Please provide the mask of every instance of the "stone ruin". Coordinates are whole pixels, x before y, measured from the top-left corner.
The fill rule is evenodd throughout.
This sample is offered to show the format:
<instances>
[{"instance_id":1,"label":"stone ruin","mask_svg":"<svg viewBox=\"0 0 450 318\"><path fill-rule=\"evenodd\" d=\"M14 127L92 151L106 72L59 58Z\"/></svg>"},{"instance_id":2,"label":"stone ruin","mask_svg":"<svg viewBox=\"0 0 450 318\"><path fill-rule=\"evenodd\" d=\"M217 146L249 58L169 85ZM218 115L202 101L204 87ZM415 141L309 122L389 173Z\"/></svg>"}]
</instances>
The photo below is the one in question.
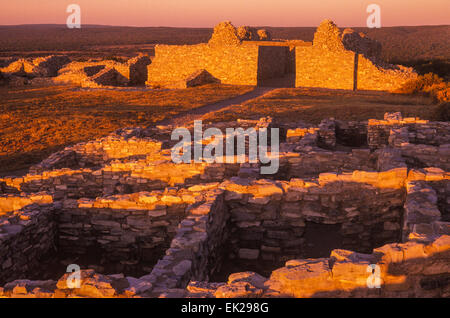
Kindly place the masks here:
<instances>
[{"instance_id":1,"label":"stone ruin","mask_svg":"<svg viewBox=\"0 0 450 318\"><path fill-rule=\"evenodd\" d=\"M146 55L141 54L123 63L118 62L111 60L92 60L85 62L71 61L69 57L65 56L50 56L31 59L22 59L6 61L6 65L0 69L0 82L4 85L16 86L33 85L55 85L63 84L76 85L87 88L112 87L137 86L144 86L147 79L147 66L152 63L150 57Z\"/></svg>"},{"instance_id":2,"label":"stone ruin","mask_svg":"<svg viewBox=\"0 0 450 318\"><path fill-rule=\"evenodd\" d=\"M215 128L280 128L280 170L274 175L260 175L261 163L206 163L174 164L171 159L170 126L121 129L107 137L66 148L31 168L27 176L0 178L0 297L303 297L450 297L450 123L431 122L414 118L402 118L401 114L387 114L384 120L370 120L366 122L345 122L328 118L317 126L301 122L278 124L270 118L216 124ZM67 264L79 264L81 268L81 288L73 289L67 286ZM367 288L368 268L372 263L380 267L381 288Z\"/></svg>"},{"instance_id":3,"label":"stone ruin","mask_svg":"<svg viewBox=\"0 0 450 318\"><path fill-rule=\"evenodd\" d=\"M209 42L195 45L156 45L155 50L155 57L152 64L148 66L148 76L147 85L168 88L176 87L194 73L204 69L222 83L227 84L263 86L271 85L278 80L283 83L282 78L293 78L292 83L283 84L294 87L315 87L356 90L394 90L400 87L407 81L418 77L413 69L384 63L380 58L381 44L351 29L340 30L331 20L325 20L318 27L312 43L300 41L273 40L267 30L258 30L247 26L235 27L228 21L220 23L215 27Z\"/></svg>"},{"instance_id":4,"label":"stone ruin","mask_svg":"<svg viewBox=\"0 0 450 318\"><path fill-rule=\"evenodd\" d=\"M123 63L110 60L91 60L87 62L70 61L67 56L54 56L32 59L23 59L4 61L4 67L0 68L0 83L8 83L13 86L53 84L72 84L87 88L137 86L147 86L151 88L183 88L213 83L260 86L309 87L355 90L378 90L393 91L401 87L404 83L418 77L413 69L397 65L391 65L380 60L381 44L351 29L340 30L331 20L325 20L318 26L313 42L290 40L273 40L268 30L245 26L236 27L229 21L220 23L216 26L208 43L193 45L156 45L154 59L142 54Z\"/></svg>"}]
</instances>

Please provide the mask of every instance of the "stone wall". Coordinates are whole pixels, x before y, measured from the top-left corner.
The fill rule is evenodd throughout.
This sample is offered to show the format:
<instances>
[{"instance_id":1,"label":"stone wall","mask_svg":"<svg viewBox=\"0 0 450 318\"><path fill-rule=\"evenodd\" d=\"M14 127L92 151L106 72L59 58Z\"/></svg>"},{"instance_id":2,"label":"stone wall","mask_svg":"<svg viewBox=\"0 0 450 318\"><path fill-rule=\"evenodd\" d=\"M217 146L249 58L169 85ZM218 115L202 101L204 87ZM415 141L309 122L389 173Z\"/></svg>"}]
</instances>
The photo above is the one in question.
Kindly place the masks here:
<instances>
[{"instance_id":1,"label":"stone wall","mask_svg":"<svg viewBox=\"0 0 450 318\"><path fill-rule=\"evenodd\" d=\"M312 47L296 47L296 86L354 90L358 89L367 90L393 90L400 87L408 80L415 78L417 74L411 69L399 66L388 65L379 61L379 52L381 48L378 43L356 33L350 29L346 29L343 34L331 20L324 20L319 26L315 34Z\"/></svg>"},{"instance_id":2,"label":"stone wall","mask_svg":"<svg viewBox=\"0 0 450 318\"><path fill-rule=\"evenodd\" d=\"M171 160L169 149L160 149L165 140L155 137L166 133L134 130L113 134L119 141L117 150L109 150L108 141L80 145L83 155L97 154L99 167L80 168L76 152L53 157L54 162L46 166L50 169L66 165L75 165L76 169L59 169L0 180L0 283L10 282L0 288L0 297L309 297L317 296L332 297L438 297L449 296L450 232L450 174L437 167L420 167L438 163L431 157L447 158L446 124L404 119L398 114L388 114L376 130L367 129L375 149L356 148L345 151L332 151L318 146L332 148L354 130L363 136L365 123L344 125L331 119L318 126L291 123L281 127L287 132L286 141L280 145L280 172L270 180L259 174L259 164L192 163L175 165ZM44 279L48 259L60 255L76 264L77 258L92 254L97 258L82 271L81 289L69 289L66 274L57 281L30 281L21 278ZM266 277L250 272L230 274L227 281L214 278L232 272L227 266L230 262L271 266ZM367 289L367 266L375 263L381 267L382 289ZM271 127L277 125L266 120L220 124L220 128L239 126ZM117 271L136 273L136 277L104 274ZM401 125L387 131L387 127L394 123ZM433 157L427 153L439 149ZM128 155L137 153L138 159ZM339 138L338 127L343 127ZM120 147L129 149L122 153Z\"/></svg>"},{"instance_id":3,"label":"stone wall","mask_svg":"<svg viewBox=\"0 0 450 318\"><path fill-rule=\"evenodd\" d=\"M393 91L401 87L409 80L416 79L417 75L411 68L407 68L399 65L393 66L384 66L376 65L373 61L361 54L358 54L356 58L358 63L355 63L356 72L355 88L362 90L374 90Z\"/></svg>"},{"instance_id":4,"label":"stone wall","mask_svg":"<svg viewBox=\"0 0 450 318\"><path fill-rule=\"evenodd\" d=\"M329 257L314 259L302 259L286 261L285 266L272 272L271 276L267 278L252 272L237 273L230 275L226 283L209 283L191 282L185 292L178 291L178 297L244 298L277 297L287 298L292 297L298 298L321 297L345 298L352 297L364 298L368 297L395 298L414 297L419 298L438 297L450 297L450 291L448 280L448 274L450 270L450 236L445 235L438 238L421 242L409 242L401 244L388 244L376 249L370 254L363 254L341 249L333 250ZM372 264L378 264L380 271L380 288L368 288L367 283L370 274L366 269Z\"/></svg>"},{"instance_id":5,"label":"stone wall","mask_svg":"<svg viewBox=\"0 0 450 318\"><path fill-rule=\"evenodd\" d=\"M186 219L181 222L175 237L171 243L170 248L166 251L166 255L156 264L152 272L148 275L140 278L152 283L154 287L153 296L163 296L173 288L185 288L190 280L209 280L209 276L217 270L221 263L223 254L222 247L228 235L225 225L228 218L228 214L225 208L223 200L223 190L219 189L217 184L209 184L211 185L195 186L189 189L195 197L201 196L204 200L200 204L194 205L187 209L189 213Z\"/></svg>"},{"instance_id":6,"label":"stone wall","mask_svg":"<svg viewBox=\"0 0 450 318\"><path fill-rule=\"evenodd\" d=\"M112 135L92 141L80 143L67 147L63 150L55 153L37 165L30 168L30 173L37 174L46 171L64 168L81 168L97 166L101 166L106 164L115 159L137 159L158 153L161 149L161 142L145 137L138 138L134 136L126 138L112 134Z\"/></svg>"},{"instance_id":7,"label":"stone wall","mask_svg":"<svg viewBox=\"0 0 450 318\"><path fill-rule=\"evenodd\" d=\"M231 213L230 225L233 230L231 242L232 257L276 261L301 257L308 258L306 249L308 243L304 236L308 221L318 224L339 224L339 235L343 241L333 243L338 247L354 249L360 252L369 252L375 247L390 242L397 242L400 238L400 223L404 198L404 192L401 187L407 172L395 171L377 174L357 173L340 175L332 174L322 174L318 180L308 181L293 178L290 182L261 180L248 184L231 183L226 185L227 192L225 198ZM363 185L359 182L368 178L397 180L398 184L382 185L386 190L380 192L378 187Z\"/></svg>"},{"instance_id":8,"label":"stone wall","mask_svg":"<svg viewBox=\"0 0 450 318\"><path fill-rule=\"evenodd\" d=\"M170 86L182 81L198 70L204 69L224 84L247 85L257 85L258 81L258 59L259 49L257 45L247 44L231 46L214 46L207 44L202 44L186 46L179 46L157 45L155 48L155 57L152 63L148 68L148 78L147 85L151 85Z\"/></svg>"},{"instance_id":9,"label":"stone wall","mask_svg":"<svg viewBox=\"0 0 450 318\"><path fill-rule=\"evenodd\" d=\"M326 49L313 46L311 47L295 47L296 77L295 87L318 87L336 89L343 89L352 90L354 86L354 53L349 51L333 51Z\"/></svg>"},{"instance_id":10,"label":"stone wall","mask_svg":"<svg viewBox=\"0 0 450 318\"><path fill-rule=\"evenodd\" d=\"M321 173L328 172L350 172L356 170L377 171L377 154L371 154L369 150L361 149L355 149L351 152L328 151L316 147L307 151L302 151L286 153L282 153L280 157L280 170L275 178L286 180L293 178L301 178L315 176Z\"/></svg>"},{"instance_id":11,"label":"stone wall","mask_svg":"<svg viewBox=\"0 0 450 318\"><path fill-rule=\"evenodd\" d=\"M38 274L44 275L46 268L43 268L42 261L49 257L55 250L54 244L57 230L56 225L53 206L46 204L32 204L24 206L23 203L24 198L9 198L9 200L14 200L17 204L18 209L6 215L0 215L0 284L27 277L31 275L35 276Z\"/></svg>"},{"instance_id":12,"label":"stone wall","mask_svg":"<svg viewBox=\"0 0 450 318\"><path fill-rule=\"evenodd\" d=\"M401 118L398 120L389 119L385 120L380 120L370 119L368 122L368 144L372 149L376 148L380 148L388 144L389 144L389 136L391 135L391 131L406 127L407 129L407 137L409 142L415 144L419 144L439 146L450 143L450 124L447 122L432 122L425 120L421 120L417 118Z\"/></svg>"},{"instance_id":13,"label":"stone wall","mask_svg":"<svg viewBox=\"0 0 450 318\"><path fill-rule=\"evenodd\" d=\"M90 256L96 259L98 265L106 265L111 272L150 272L153 266L169 246L180 222L185 218L188 205L195 203L196 199L188 193L170 191L165 193L161 192L145 192L92 199L66 200L57 218L58 230L58 237L57 244L62 257Z\"/></svg>"}]
</instances>

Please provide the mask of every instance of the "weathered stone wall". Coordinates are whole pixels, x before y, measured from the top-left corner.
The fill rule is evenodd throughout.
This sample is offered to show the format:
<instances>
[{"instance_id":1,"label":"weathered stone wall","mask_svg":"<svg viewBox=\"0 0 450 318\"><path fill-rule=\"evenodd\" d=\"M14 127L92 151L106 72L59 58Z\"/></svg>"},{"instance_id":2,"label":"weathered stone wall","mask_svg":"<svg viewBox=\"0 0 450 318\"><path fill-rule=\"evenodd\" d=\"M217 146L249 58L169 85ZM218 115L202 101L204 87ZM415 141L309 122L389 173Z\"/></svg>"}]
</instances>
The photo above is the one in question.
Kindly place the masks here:
<instances>
[{"instance_id":1,"label":"weathered stone wall","mask_svg":"<svg viewBox=\"0 0 450 318\"><path fill-rule=\"evenodd\" d=\"M282 153L280 157L280 170L276 177L280 179L287 180L294 178L300 178L316 176L321 173L328 172L350 172L356 170L377 171L377 155L365 149L355 149L350 152L328 151L316 147L307 151L302 151L286 153Z\"/></svg>"},{"instance_id":2,"label":"weathered stone wall","mask_svg":"<svg viewBox=\"0 0 450 318\"><path fill-rule=\"evenodd\" d=\"M427 182L423 180L411 181L407 183L407 189L408 193L405 205L405 213L403 221L403 241L420 237L432 237L442 235L450 235L450 224L448 221L448 213L447 206L438 206L438 197L435 188L439 188L445 196L449 196L448 185L448 180L437 182Z\"/></svg>"},{"instance_id":3,"label":"weathered stone wall","mask_svg":"<svg viewBox=\"0 0 450 318\"><path fill-rule=\"evenodd\" d=\"M438 209L440 213L440 220L447 222L450 222L450 181L448 177L448 173L438 168L425 168L423 169L414 169L410 171L408 179L412 185L410 189L410 184L408 184L408 192L417 192L416 189L421 190L422 187L431 187L433 191L430 192L430 196L426 196L426 200L430 204L424 206L424 209L431 208L435 213Z\"/></svg>"},{"instance_id":4,"label":"weathered stone wall","mask_svg":"<svg viewBox=\"0 0 450 318\"><path fill-rule=\"evenodd\" d=\"M113 267L114 272L150 272L153 266L164 253L174 236L179 223L186 215L186 209L189 204L195 203L195 198L187 194L172 192L165 193L161 192L153 192L135 193L131 195L120 195L95 199L65 200L61 210L58 214L57 224L59 233L57 243L60 254L72 257L79 255L84 256L93 256L98 260L99 265L106 264L109 268Z\"/></svg>"},{"instance_id":5,"label":"weathered stone wall","mask_svg":"<svg viewBox=\"0 0 450 318\"><path fill-rule=\"evenodd\" d=\"M209 275L213 274L221 264L223 253L222 247L228 235L227 229L225 225L228 218L228 214L223 201L223 190L217 188L218 184L209 184L211 185L195 186L189 189L196 198L201 197L203 201L188 208L189 213L186 219L181 222L177 233L163 259L158 262L150 274L140 278L150 282L154 286L153 295L158 296L165 295L172 288L185 288L190 280L209 280Z\"/></svg>"},{"instance_id":6,"label":"weathered stone wall","mask_svg":"<svg viewBox=\"0 0 450 318\"><path fill-rule=\"evenodd\" d=\"M126 158L130 159L144 157L158 153L161 149L161 143L150 138L138 138L134 137L128 138L122 138L111 134L110 136L92 141L81 143L68 147L61 151L53 154L42 162L30 168L30 173L35 174L41 173L47 171L64 168L80 168L104 165L115 159L122 159Z\"/></svg>"},{"instance_id":7,"label":"weathered stone wall","mask_svg":"<svg viewBox=\"0 0 450 318\"><path fill-rule=\"evenodd\" d=\"M450 267L450 236L444 235L438 238L422 242L409 242L401 244L389 244L376 249L370 254L363 254L341 249L333 250L329 257L314 259L300 259L287 261L285 266L275 270L268 279L252 272L235 273L229 276L227 283L211 283L191 282L184 293L177 291L178 297L250 298L269 297L294 297L298 298L317 297L338 297L342 298L355 297L363 298L368 297L402 297L438 297L449 297L450 291L448 282ZM369 288L367 282L370 274L367 270L370 264L377 264L380 269L380 288Z\"/></svg>"},{"instance_id":8,"label":"weathered stone wall","mask_svg":"<svg viewBox=\"0 0 450 318\"><path fill-rule=\"evenodd\" d=\"M2 216L0 212L0 284L4 284L11 281L39 273L43 274L45 270L40 262L56 250L54 244L57 231L53 206L46 204L28 204L24 205L28 198L9 197L7 201L14 202L13 207L18 209L11 213ZM37 202L51 202L51 197L46 199L44 195L40 200L28 199ZM7 207L8 212L12 212L9 208ZM7 200L2 197L3 201Z\"/></svg>"},{"instance_id":9,"label":"weathered stone wall","mask_svg":"<svg viewBox=\"0 0 450 318\"><path fill-rule=\"evenodd\" d=\"M65 297L74 296L97 297L243 297L277 296L298 297L325 296L329 297L374 296L400 296L420 297L441 297L447 285L443 283L448 273L450 238L444 234L449 224L439 223L439 230L431 236L424 232L413 232L408 238L412 241L402 244L392 244L377 248L370 255L335 249L328 258L288 261L284 267L274 271L269 279L253 273L238 273L230 275L228 283L207 283L208 276L219 267L223 243L233 238L225 225L229 217L236 221L236 215L252 216L253 220L239 220L240 225L246 225L246 232L251 232L252 222L274 210L274 202L282 206L278 219L291 218L290 226L294 226L302 218L318 222L339 222L352 216L373 215L373 211L365 211L364 207L354 209L355 202L365 203L380 199L388 208L402 203L404 199L398 196L406 181L419 182L430 180L434 187L448 179L448 173L431 168L421 171L412 171L406 180L406 169L377 173L357 171L350 175L322 174L317 182L298 180L286 182L230 180L222 184L199 185L180 192L155 192L157 200L149 199L153 203L141 202L138 198L156 198L148 194L121 196L95 200L79 200L77 208L88 211L98 205L106 209L136 210L139 206L147 212L147 204L156 203L166 205L169 213L169 201L177 206L180 202L191 204L184 211L188 213L186 218L180 223L170 248L149 274L139 278L125 277L121 275L101 275L89 270L82 271L82 289L68 289L65 275L58 282L50 281L41 282L24 280L12 282L0 289L0 294L9 297ZM368 223L382 221L382 227L375 233L383 240L389 239L381 233L398 232L398 215L385 209L377 210L378 204L373 209L383 212L378 220L365 219ZM377 264L381 267L382 289L367 289L367 266L371 264ZM288 205L300 202L331 207L339 202L333 196L346 201L345 209L328 213ZM361 223L357 223L345 228L350 236L356 232ZM345 184L358 183L357 187L345 195ZM346 195L356 195L355 190L365 192L368 197L360 196L354 200ZM236 212L239 202L245 202L249 210ZM249 248L240 252L241 256L255 255ZM271 229L277 237L271 238L281 240L279 234L287 232ZM110 230L113 223L98 224ZM377 188L376 196L370 191L371 187ZM275 253L275 249L266 249L265 252ZM258 207L256 213L250 212L253 207ZM41 214L35 214L31 221ZM410 209L411 203L404 208ZM431 202L437 201L431 197ZM441 235L438 239L434 235Z\"/></svg>"},{"instance_id":10,"label":"weathered stone wall","mask_svg":"<svg viewBox=\"0 0 450 318\"><path fill-rule=\"evenodd\" d=\"M354 81L354 53L350 51L334 51L324 48L314 46L310 47L295 47L296 76L295 87L318 87L336 89L343 89L352 90Z\"/></svg>"},{"instance_id":11,"label":"weathered stone wall","mask_svg":"<svg viewBox=\"0 0 450 318\"><path fill-rule=\"evenodd\" d=\"M402 155L410 165L429 167L434 167L441 168L447 171L450 171L450 144L441 145L441 146L420 145L408 143L404 143L399 147Z\"/></svg>"},{"instance_id":12,"label":"weathered stone wall","mask_svg":"<svg viewBox=\"0 0 450 318\"><path fill-rule=\"evenodd\" d=\"M169 86L185 79L198 70L204 69L224 84L249 85L257 85L258 63L258 56L259 48L255 45L242 43L242 45L224 46L214 46L207 44L202 44L187 46L177 46L157 45L155 48L155 57L152 63L148 68L148 78L147 85L152 85Z\"/></svg>"},{"instance_id":13,"label":"weathered stone wall","mask_svg":"<svg viewBox=\"0 0 450 318\"><path fill-rule=\"evenodd\" d=\"M355 64L356 70L356 83L355 87L360 90L377 90L392 91L399 88L409 80L411 80L417 77L417 75L412 69L401 66L392 66L383 68L382 66L374 64L374 62L362 54L357 54L357 63Z\"/></svg>"},{"instance_id":14,"label":"weathered stone wall","mask_svg":"<svg viewBox=\"0 0 450 318\"><path fill-rule=\"evenodd\" d=\"M380 120L370 119L368 122L368 145L372 148L381 148L389 143L389 137L391 134L391 130L395 130L406 127L408 131L408 139L410 143L417 144L431 145L438 146L450 143L450 124L447 122L432 122L425 120L421 120L417 118L400 118L400 120Z\"/></svg>"},{"instance_id":15,"label":"weathered stone wall","mask_svg":"<svg viewBox=\"0 0 450 318\"><path fill-rule=\"evenodd\" d=\"M447 124L402 120L400 114L386 114L385 123L408 123L392 129L384 136L385 122L373 133L375 149L353 149L347 152L324 150L317 145L331 148L339 140L337 131L341 123L331 120L324 121L319 127L294 123L286 125L287 135L280 158L280 172L269 181L259 174L259 164L172 164L169 150L160 150L160 143L152 141L140 160L128 155L140 150L132 146L158 134L133 130L123 140L119 137L119 148L111 152L94 142L92 151L82 143L83 155L97 153L100 167L89 169L62 169L0 180L0 257L0 280L1 284L23 277L41 277L42 259L56 248L70 258L96 252L100 262L89 263L97 270L108 263L116 263L116 270L141 272L141 278L99 274L92 270L82 270L82 288L69 289L64 275L59 281L14 281L0 288L0 297L257 297L359 297L445 297L449 296L450 232L450 174L436 166L419 169L421 165L438 164L428 153L438 149L435 158L447 157L446 134ZM287 260L286 265L272 272L269 278L250 272L230 274L227 283L212 283L211 278L225 267L229 256L240 262L268 262L274 267ZM381 266L382 289L367 289L367 267L370 263ZM333 239L332 244L317 243L310 235L319 225L326 227ZM78 164L77 153L63 154L50 167ZM270 120L237 122L238 126L265 127L272 125ZM364 134L364 125L360 123L343 127L344 135L353 129ZM309 259L316 247L323 248L321 258ZM124 140L132 140L126 154L119 150ZM105 164L105 154L117 157L115 161ZM378 246L401 240L405 243ZM221 128L230 127L228 123L222 123ZM292 179L296 174L305 179Z\"/></svg>"},{"instance_id":16,"label":"weathered stone wall","mask_svg":"<svg viewBox=\"0 0 450 318\"><path fill-rule=\"evenodd\" d=\"M375 247L390 242L397 242L400 238L400 225L404 195L401 185L406 177L406 168L403 172L394 170L384 173L360 173L365 176L359 176L359 172L350 175L322 174L318 181L309 182L294 178L290 182L261 180L245 185L231 183L226 185L227 192L225 198L231 213L232 240L231 241L233 257L277 261L290 259L302 256L308 258L305 252L307 242L304 237L306 222L322 224L338 224L340 228L339 233L342 238L342 242L334 242L338 246L356 250L360 252L369 252ZM388 178L398 181L397 185L382 184L385 190L380 192L379 187L362 185L361 180Z\"/></svg>"},{"instance_id":17,"label":"weathered stone wall","mask_svg":"<svg viewBox=\"0 0 450 318\"><path fill-rule=\"evenodd\" d=\"M107 68L116 70L122 76L127 79L131 78L130 77L130 69L128 65L124 63L120 63L115 61L109 60L105 60L101 61L75 62L72 62L66 65L58 71L58 76L52 79L54 83L59 84L69 84L82 85L84 84L89 85L91 78L103 70Z\"/></svg>"}]
</instances>

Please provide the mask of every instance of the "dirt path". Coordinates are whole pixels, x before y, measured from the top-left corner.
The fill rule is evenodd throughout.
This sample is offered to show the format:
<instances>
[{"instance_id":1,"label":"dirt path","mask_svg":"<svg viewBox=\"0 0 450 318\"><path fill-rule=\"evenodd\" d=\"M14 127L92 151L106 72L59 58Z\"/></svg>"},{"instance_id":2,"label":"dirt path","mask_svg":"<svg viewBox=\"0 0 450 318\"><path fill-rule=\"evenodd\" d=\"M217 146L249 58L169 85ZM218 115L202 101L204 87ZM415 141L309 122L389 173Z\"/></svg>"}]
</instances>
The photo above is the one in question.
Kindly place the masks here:
<instances>
[{"instance_id":1,"label":"dirt path","mask_svg":"<svg viewBox=\"0 0 450 318\"><path fill-rule=\"evenodd\" d=\"M185 124L193 121L200 118L204 115L208 113L212 112L234 105L241 104L247 101L254 99L270 92L276 88L266 87L256 87L254 90L245 94L229 99L215 103L206 105L201 107L183 112L171 118L166 119L157 123L157 125L166 125L181 126Z\"/></svg>"}]
</instances>

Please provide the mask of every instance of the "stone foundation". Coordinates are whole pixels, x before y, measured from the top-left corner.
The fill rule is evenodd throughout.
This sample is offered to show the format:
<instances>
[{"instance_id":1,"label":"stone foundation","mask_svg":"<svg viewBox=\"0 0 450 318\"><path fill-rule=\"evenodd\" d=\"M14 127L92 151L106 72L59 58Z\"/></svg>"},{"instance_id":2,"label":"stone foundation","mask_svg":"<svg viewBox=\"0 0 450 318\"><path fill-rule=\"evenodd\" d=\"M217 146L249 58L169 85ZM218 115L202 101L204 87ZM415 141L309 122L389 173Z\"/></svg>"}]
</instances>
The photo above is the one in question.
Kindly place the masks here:
<instances>
[{"instance_id":1,"label":"stone foundation","mask_svg":"<svg viewBox=\"0 0 450 318\"><path fill-rule=\"evenodd\" d=\"M278 127L287 134L280 146L280 171L269 179L259 173L260 164L212 163L173 164L170 158L171 142L167 140L167 127L122 130L106 138L69 147L32 168L29 174L21 178L0 179L0 263L2 267L0 296L11 297L339 297L449 297L450 247L449 206L450 176L446 169L447 136L440 136L449 126L445 123L433 123L417 120L413 123L387 115L386 120L376 125L369 123L343 123L328 119L318 126L296 127L295 123L280 125L269 120L223 123L221 127ZM81 288L69 289L64 273L68 264L79 264L83 270ZM367 267L372 264L379 265L382 285L380 289L367 288ZM367 131L367 145L348 145L352 130L363 136ZM442 156L428 156L431 150L444 151ZM394 121L402 127L386 130ZM436 134L429 133L430 129L436 129Z\"/></svg>"}]
</instances>

